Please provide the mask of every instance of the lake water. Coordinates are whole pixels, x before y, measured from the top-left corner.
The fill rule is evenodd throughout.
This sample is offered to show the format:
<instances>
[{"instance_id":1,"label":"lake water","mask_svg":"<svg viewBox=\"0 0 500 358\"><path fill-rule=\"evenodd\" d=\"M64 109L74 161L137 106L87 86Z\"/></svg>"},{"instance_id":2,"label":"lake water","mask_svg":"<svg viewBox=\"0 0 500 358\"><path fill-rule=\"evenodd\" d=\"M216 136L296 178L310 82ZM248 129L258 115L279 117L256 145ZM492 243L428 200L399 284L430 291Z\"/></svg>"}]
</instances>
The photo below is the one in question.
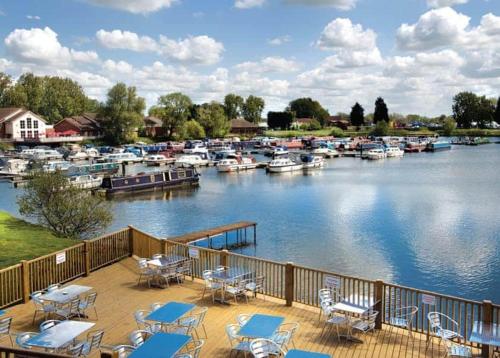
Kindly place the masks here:
<instances>
[{"instance_id":1,"label":"lake water","mask_svg":"<svg viewBox=\"0 0 500 358\"><path fill-rule=\"evenodd\" d=\"M386 281L472 299L500 301L500 144L493 144L477 147L455 147L450 152L410 154L401 159L389 159L382 161L369 161L352 158L330 159L326 168L308 175L298 174L269 175L263 170L221 175L213 168L201 169L200 189L194 190L149 194L114 200L115 221L110 231L130 224L162 238L242 220L257 221L257 246L241 249L243 253L280 261L287 261L341 273ZM0 183L0 208L17 214L15 197L19 192L6 183Z\"/></svg>"}]
</instances>

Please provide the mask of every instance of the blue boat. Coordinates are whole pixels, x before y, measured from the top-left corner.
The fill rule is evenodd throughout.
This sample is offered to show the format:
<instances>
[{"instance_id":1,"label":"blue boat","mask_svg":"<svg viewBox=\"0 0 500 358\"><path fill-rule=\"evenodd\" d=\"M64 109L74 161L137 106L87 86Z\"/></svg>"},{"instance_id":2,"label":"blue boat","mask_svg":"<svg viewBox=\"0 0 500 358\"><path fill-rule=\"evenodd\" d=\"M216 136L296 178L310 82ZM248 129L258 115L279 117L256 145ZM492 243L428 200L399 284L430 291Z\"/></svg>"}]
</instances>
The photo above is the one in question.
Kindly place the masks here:
<instances>
[{"instance_id":1,"label":"blue boat","mask_svg":"<svg viewBox=\"0 0 500 358\"><path fill-rule=\"evenodd\" d=\"M448 142L443 141L440 141L436 142L428 143L427 148L427 150L433 152L446 150L450 150L451 148L451 144Z\"/></svg>"}]
</instances>

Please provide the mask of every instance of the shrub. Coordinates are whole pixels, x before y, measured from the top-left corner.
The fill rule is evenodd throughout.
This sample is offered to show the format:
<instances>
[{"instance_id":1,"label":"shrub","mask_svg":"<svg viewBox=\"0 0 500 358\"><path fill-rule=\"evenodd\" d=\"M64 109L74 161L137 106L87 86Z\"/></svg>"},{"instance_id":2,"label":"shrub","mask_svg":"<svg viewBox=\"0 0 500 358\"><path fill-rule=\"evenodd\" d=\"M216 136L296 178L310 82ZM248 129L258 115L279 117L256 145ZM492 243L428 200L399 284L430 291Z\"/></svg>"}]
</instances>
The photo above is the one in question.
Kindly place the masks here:
<instances>
[{"instance_id":1,"label":"shrub","mask_svg":"<svg viewBox=\"0 0 500 358\"><path fill-rule=\"evenodd\" d=\"M330 133L331 136L338 137L344 137L345 135L344 131L340 128L336 127L333 127Z\"/></svg>"},{"instance_id":2,"label":"shrub","mask_svg":"<svg viewBox=\"0 0 500 358\"><path fill-rule=\"evenodd\" d=\"M371 134L375 136L387 136L388 134L389 128L387 122L386 122L382 120L377 123Z\"/></svg>"}]
</instances>

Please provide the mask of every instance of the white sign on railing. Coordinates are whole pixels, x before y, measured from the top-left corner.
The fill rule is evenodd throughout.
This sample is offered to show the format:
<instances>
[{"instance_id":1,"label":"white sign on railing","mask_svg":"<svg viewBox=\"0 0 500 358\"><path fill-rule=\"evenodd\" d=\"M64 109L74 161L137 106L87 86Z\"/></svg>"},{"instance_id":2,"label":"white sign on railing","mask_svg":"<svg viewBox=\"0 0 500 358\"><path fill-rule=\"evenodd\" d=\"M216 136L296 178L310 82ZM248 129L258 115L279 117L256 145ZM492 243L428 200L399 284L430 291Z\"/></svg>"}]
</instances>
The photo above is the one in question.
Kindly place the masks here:
<instances>
[{"instance_id":1,"label":"white sign on railing","mask_svg":"<svg viewBox=\"0 0 500 358\"><path fill-rule=\"evenodd\" d=\"M190 258L199 259L199 251L198 249L193 247L189 247L189 256Z\"/></svg>"},{"instance_id":2,"label":"white sign on railing","mask_svg":"<svg viewBox=\"0 0 500 358\"><path fill-rule=\"evenodd\" d=\"M436 297L432 295L424 294L422 294L422 303L424 304L431 305L435 306L436 304Z\"/></svg>"},{"instance_id":3,"label":"white sign on railing","mask_svg":"<svg viewBox=\"0 0 500 358\"><path fill-rule=\"evenodd\" d=\"M57 265L66 262L66 252L61 252L56 254L56 263Z\"/></svg>"},{"instance_id":4,"label":"white sign on railing","mask_svg":"<svg viewBox=\"0 0 500 358\"><path fill-rule=\"evenodd\" d=\"M340 288L341 284L341 281L339 277L326 275L325 277L324 275L324 287L331 288Z\"/></svg>"}]
</instances>

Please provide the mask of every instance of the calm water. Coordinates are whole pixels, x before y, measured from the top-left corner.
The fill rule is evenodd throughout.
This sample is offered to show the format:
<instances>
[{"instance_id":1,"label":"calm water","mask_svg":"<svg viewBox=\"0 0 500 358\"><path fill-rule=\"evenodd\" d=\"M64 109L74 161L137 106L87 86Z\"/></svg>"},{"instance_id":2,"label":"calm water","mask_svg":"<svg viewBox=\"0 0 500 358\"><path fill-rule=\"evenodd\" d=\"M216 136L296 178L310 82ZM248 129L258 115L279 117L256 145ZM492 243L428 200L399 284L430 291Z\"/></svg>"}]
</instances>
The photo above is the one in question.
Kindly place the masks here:
<instances>
[{"instance_id":1,"label":"calm water","mask_svg":"<svg viewBox=\"0 0 500 358\"><path fill-rule=\"evenodd\" d=\"M282 261L289 261L342 273L375 279L379 278L401 284L474 299L490 299L500 303L500 144L492 144L479 147L454 147L452 151L406 155L403 159L391 159L375 162L346 158L328 160L328 167L310 175L296 174L266 175L264 170L236 174L218 174L214 168L202 170L201 187L197 190L136 196L114 201L115 219L112 229L121 228L129 224L160 236L174 235L242 220L257 221L258 246L244 249L244 253ZM0 208L17 214L15 196L19 193L4 182L0 187Z\"/></svg>"}]
</instances>

